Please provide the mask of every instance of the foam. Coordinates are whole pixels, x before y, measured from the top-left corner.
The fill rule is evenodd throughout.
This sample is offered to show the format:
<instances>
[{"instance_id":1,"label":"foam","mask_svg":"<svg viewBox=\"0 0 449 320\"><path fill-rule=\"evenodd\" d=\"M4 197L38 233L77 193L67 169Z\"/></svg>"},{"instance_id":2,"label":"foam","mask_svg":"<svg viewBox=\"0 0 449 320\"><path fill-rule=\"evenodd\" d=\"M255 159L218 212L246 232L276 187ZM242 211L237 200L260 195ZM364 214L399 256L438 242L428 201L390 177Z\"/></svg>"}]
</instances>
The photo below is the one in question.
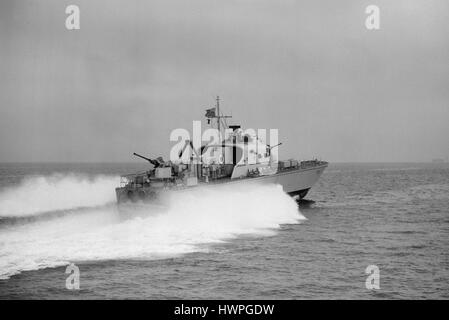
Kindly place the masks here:
<instances>
[{"instance_id":1,"label":"foam","mask_svg":"<svg viewBox=\"0 0 449 320\"><path fill-rule=\"evenodd\" d=\"M101 206L114 201L115 197L114 189L117 185L119 181L119 177L103 176L90 177L85 175L67 174L55 174L50 176L41 176L26 178L17 186L3 190L0 194L0 217L20 217L37 215L48 212L60 210L66 210L87 207Z\"/></svg>"},{"instance_id":2,"label":"foam","mask_svg":"<svg viewBox=\"0 0 449 320\"><path fill-rule=\"evenodd\" d=\"M72 262L132 259L157 259L176 256L188 253L209 250L212 245L243 235L265 236L274 234L280 225L297 223L304 218L300 213L294 200L284 193L279 185L264 185L247 189L242 186L223 187L172 193L163 205L143 205L127 208L126 215L119 211L115 205L107 205L77 212L52 219L20 224L3 228L0 233L0 278L6 278L23 271L66 265ZM67 206L91 204L109 200L105 190L97 192L87 192L93 199L85 198L87 203L73 202ZM39 210L52 208L45 203L40 203ZM102 187L105 180L97 179L93 183ZM62 194L57 188L49 188L55 191L55 196ZM82 188L88 186L84 180L79 180ZM59 208L65 204L62 200L56 200ZM73 181L58 186L73 185Z\"/></svg>"}]
</instances>

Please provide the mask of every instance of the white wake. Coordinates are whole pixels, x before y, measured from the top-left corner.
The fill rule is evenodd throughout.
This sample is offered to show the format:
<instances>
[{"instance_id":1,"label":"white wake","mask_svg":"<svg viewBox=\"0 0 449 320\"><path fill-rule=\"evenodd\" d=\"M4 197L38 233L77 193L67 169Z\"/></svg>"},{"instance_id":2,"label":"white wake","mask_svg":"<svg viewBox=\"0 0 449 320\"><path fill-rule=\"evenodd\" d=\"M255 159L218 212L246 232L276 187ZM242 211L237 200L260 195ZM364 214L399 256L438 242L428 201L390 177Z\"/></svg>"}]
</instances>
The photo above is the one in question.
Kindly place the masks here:
<instances>
[{"instance_id":1,"label":"white wake","mask_svg":"<svg viewBox=\"0 0 449 320\"><path fill-rule=\"evenodd\" d=\"M7 278L22 271L66 265L72 262L129 259L155 259L175 256L186 253L209 250L211 244L221 242L242 235L270 235L283 224L297 223L304 218L298 211L297 204L276 185L258 186L248 190L241 187L229 187L174 193L164 206L154 205L143 205L130 208L124 213L112 205L81 210L73 214L45 220L38 220L33 222L1 227L0 232L0 278ZM86 192L97 199L86 199L86 203L72 202L68 206L105 203L110 200L106 189L96 192ZM49 187L56 192L53 197L46 198L40 205L39 210L55 207L62 208L66 203L60 199L53 199L58 195L62 195L62 191ZM80 189L88 188L88 184L80 179ZM59 205L45 204L46 199L51 199ZM36 212L31 205L28 212ZM78 190L80 195L84 195L84 191ZM24 212L22 206L18 212ZM110 182L107 178L105 184Z\"/></svg>"},{"instance_id":2,"label":"white wake","mask_svg":"<svg viewBox=\"0 0 449 320\"><path fill-rule=\"evenodd\" d=\"M47 212L80 208L100 206L114 201L115 197L114 188L119 184L119 177L103 176L90 177L86 175L66 174L55 174L50 176L41 176L26 178L19 185L9 188L0 192L0 217L20 217L36 215Z\"/></svg>"}]
</instances>

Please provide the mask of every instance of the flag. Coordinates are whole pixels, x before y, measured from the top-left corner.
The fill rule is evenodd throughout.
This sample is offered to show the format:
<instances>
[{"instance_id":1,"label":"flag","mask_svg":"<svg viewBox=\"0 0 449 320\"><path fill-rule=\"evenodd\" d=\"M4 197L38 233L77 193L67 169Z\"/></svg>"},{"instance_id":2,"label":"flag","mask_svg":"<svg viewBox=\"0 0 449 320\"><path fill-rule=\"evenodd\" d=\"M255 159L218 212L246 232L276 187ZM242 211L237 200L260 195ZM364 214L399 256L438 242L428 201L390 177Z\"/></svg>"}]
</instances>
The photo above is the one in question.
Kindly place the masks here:
<instances>
[{"instance_id":1,"label":"flag","mask_svg":"<svg viewBox=\"0 0 449 320\"><path fill-rule=\"evenodd\" d=\"M215 108L210 108L212 109L207 109L206 112L205 117L209 118L213 118L216 117L215 112Z\"/></svg>"}]
</instances>

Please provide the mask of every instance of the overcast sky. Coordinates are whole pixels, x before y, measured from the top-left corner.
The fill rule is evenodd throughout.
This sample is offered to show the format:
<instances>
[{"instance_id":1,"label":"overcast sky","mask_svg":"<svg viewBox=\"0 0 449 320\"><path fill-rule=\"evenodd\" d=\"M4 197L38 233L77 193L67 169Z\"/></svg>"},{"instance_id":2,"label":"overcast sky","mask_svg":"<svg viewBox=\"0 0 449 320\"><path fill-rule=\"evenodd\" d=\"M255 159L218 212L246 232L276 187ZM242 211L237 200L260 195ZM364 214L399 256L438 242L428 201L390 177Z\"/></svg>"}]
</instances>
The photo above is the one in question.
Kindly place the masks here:
<instances>
[{"instance_id":1,"label":"overcast sky","mask_svg":"<svg viewBox=\"0 0 449 320\"><path fill-rule=\"evenodd\" d=\"M170 131L176 128L192 129L192 120L202 120L205 108L213 106L216 94L221 95L223 110L234 117L232 122L253 128L278 128L281 142L280 157L318 157L331 161L425 161L449 156L449 2L445 0L369 0L316 1L216 0L145 1L141 0L44 0L40 1L2 0L0 4L0 161L133 161L132 152L167 156L173 143L169 141ZM65 7L70 4L79 5L81 12L81 29L69 31L65 28ZM371 4L380 6L381 30L370 31L365 28L365 7Z\"/></svg>"}]
</instances>

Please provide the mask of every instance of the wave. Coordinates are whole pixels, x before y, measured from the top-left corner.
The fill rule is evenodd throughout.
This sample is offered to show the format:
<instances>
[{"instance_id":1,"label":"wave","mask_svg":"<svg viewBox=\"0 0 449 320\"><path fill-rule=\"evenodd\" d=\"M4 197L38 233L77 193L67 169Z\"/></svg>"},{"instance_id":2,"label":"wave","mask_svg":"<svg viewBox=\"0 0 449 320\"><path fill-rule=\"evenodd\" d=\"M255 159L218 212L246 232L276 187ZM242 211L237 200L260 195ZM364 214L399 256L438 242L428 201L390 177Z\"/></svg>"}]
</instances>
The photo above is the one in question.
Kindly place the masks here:
<instances>
[{"instance_id":1,"label":"wave","mask_svg":"<svg viewBox=\"0 0 449 320\"><path fill-rule=\"evenodd\" d=\"M294 200L284 193L280 185L264 185L248 189L241 186L229 186L184 192L175 192L161 205L141 205L127 208L123 211L112 205L94 208L52 219L5 227L0 234L0 278L6 279L15 274L25 271L66 265L73 262L118 260L127 259L156 259L172 257L187 253L209 250L211 244L223 242L241 235L253 235L264 236L274 234L281 225L298 223L305 218L300 213ZM109 199L105 194L103 200Z\"/></svg>"},{"instance_id":2,"label":"wave","mask_svg":"<svg viewBox=\"0 0 449 320\"><path fill-rule=\"evenodd\" d=\"M120 178L112 176L100 176L90 177L86 175L66 174L55 174L50 176L41 176L25 178L18 186L11 187L4 190L0 193L0 218L11 217L25 217L57 211L91 207L101 206L114 201L115 197L114 189L118 184Z\"/></svg>"}]
</instances>

